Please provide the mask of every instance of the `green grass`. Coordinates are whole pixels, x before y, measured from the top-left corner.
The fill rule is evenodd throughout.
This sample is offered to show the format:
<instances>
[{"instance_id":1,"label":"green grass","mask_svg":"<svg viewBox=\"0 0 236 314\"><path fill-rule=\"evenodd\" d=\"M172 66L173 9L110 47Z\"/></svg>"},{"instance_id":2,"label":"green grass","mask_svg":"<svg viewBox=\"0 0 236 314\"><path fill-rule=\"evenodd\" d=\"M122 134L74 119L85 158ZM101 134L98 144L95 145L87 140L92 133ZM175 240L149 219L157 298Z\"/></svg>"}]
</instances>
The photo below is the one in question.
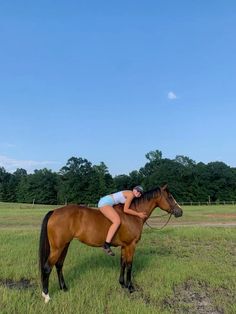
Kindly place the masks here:
<instances>
[{"instance_id":1,"label":"green grass","mask_svg":"<svg viewBox=\"0 0 236 314\"><path fill-rule=\"evenodd\" d=\"M70 291L64 293L59 290L55 268L50 278L50 295L52 299L48 304L44 304L41 294L38 269L38 246L40 226L43 216L53 206L47 206L0 203L0 264L0 313L74 313L165 313L236 313L236 299L235 295L236 285L236 228L226 228L191 226L187 227L175 227L168 226L161 231L146 228L137 247L133 267L133 280L137 290L134 294L130 294L121 288L118 283L119 271L119 248L114 249L116 255L113 259L108 257L98 248L91 248L76 241L72 241L64 266L64 276ZM207 215L212 213L234 213L230 206L213 207L205 206L197 207L184 208L184 214L186 222L193 221L202 222ZM20 289L18 285L24 279L28 279L30 285ZM12 288L6 285L6 280L12 280ZM221 221L219 216L216 221Z\"/></svg>"},{"instance_id":2,"label":"green grass","mask_svg":"<svg viewBox=\"0 0 236 314\"><path fill-rule=\"evenodd\" d=\"M26 229L39 227L44 215L50 210L60 206L35 205L31 204L26 204L6 203L0 202L0 228L22 228Z\"/></svg>"},{"instance_id":3,"label":"green grass","mask_svg":"<svg viewBox=\"0 0 236 314\"><path fill-rule=\"evenodd\" d=\"M188 223L186 224L209 223L232 223L232 222L236 223L236 205L212 205L208 206L207 205L203 206L182 206L184 213L183 217L179 219L171 219L171 223L177 224L183 224ZM164 212L159 209L157 209L152 213L151 217L154 217L158 215L162 215ZM158 218L158 220L161 224L161 222L166 221L167 217Z\"/></svg>"}]
</instances>

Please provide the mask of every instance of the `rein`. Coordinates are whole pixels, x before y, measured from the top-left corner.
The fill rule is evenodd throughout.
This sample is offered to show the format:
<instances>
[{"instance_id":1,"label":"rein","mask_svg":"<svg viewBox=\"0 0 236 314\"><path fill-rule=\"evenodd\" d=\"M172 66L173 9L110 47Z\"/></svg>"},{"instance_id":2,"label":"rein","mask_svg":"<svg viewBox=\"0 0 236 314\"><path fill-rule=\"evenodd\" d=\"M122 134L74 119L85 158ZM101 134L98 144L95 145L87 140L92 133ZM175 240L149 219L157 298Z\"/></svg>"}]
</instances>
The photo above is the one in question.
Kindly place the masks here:
<instances>
[{"instance_id":1,"label":"rein","mask_svg":"<svg viewBox=\"0 0 236 314\"><path fill-rule=\"evenodd\" d=\"M155 228L151 226L146 222L148 221L145 221L145 222L149 228L158 230L162 230L165 226L166 227L170 220L173 213L173 209L172 208L170 215L169 213L169 217L165 224L160 228ZM168 213L166 214L153 216L152 218L157 218L162 217L168 215ZM161 199L163 196L161 192L161 194ZM175 204L176 206L176 203Z\"/></svg>"},{"instance_id":2,"label":"rein","mask_svg":"<svg viewBox=\"0 0 236 314\"><path fill-rule=\"evenodd\" d=\"M161 230L168 224L171 218L172 214L171 212L169 215L168 221L167 219L166 223L160 228L157 228L150 226L147 222L146 220L145 222L149 228L150 227L152 229ZM161 215L154 216L151 218L157 218L162 217L167 215L169 214L165 214Z\"/></svg>"},{"instance_id":3,"label":"rein","mask_svg":"<svg viewBox=\"0 0 236 314\"><path fill-rule=\"evenodd\" d=\"M170 216L168 218L164 225L160 228L158 228L152 227L146 220L145 222L148 227L152 229L161 230L165 227L166 227L170 220L173 214L175 215L174 209L175 211L175 206L178 205L176 201L174 200L175 201L174 205L171 204L167 201L169 200L165 200L169 203L170 207L170 213L165 213L167 214L153 216L152 218L162 217L168 215ZM163 194L161 190L160 200L163 196Z\"/></svg>"}]
</instances>

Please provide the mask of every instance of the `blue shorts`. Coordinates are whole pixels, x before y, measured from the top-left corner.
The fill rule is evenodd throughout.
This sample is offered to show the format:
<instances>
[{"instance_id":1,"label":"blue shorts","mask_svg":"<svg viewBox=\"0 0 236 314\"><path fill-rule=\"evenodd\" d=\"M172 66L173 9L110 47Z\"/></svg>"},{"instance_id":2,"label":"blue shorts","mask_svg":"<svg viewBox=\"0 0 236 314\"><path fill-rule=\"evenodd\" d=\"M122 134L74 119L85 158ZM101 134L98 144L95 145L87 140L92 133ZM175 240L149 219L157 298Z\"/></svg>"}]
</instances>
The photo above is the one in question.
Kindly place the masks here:
<instances>
[{"instance_id":1,"label":"blue shorts","mask_svg":"<svg viewBox=\"0 0 236 314\"><path fill-rule=\"evenodd\" d=\"M105 196L100 199L98 203L98 207L100 208L101 207L109 205L107 206L113 206L114 204L114 200L111 195L106 195L108 196Z\"/></svg>"}]
</instances>

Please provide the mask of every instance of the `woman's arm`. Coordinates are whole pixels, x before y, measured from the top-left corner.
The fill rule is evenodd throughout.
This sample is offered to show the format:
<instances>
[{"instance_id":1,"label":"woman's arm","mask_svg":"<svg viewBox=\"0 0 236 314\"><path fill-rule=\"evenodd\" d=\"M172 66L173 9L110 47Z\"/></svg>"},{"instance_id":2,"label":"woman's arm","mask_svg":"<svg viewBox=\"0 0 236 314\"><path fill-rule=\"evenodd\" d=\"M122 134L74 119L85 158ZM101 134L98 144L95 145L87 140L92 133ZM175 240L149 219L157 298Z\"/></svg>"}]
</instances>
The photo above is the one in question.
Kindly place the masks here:
<instances>
[{"instance_id":1,"label":"woman's arm","mask_svg":"<svg viewBox=\"0 0 236 314\"><path fill-rule=\"evenodd\" d=\"M124 191L123 193L126 198L126 200L124 206L124 213L139 217L139 218L143 218L142 219L147 217L146 213L142 212L138 212L130 208L130 205L134 197L133 193L130 191Z\"/></svg>"}]
</instances>

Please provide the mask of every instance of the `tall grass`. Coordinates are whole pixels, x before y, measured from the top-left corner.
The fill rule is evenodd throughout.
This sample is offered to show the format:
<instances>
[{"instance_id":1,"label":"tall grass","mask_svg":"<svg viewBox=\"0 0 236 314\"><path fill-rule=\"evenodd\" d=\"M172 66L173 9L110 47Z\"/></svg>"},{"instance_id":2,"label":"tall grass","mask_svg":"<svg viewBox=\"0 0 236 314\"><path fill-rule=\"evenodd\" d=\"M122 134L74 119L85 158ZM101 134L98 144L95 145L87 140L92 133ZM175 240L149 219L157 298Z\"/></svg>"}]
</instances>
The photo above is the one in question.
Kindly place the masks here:
<instances>
[{"instance_id":1,"label":"tall grass","mask_svg":"<svg viewBox=\"0 0 236 314\"><path fill-rule=\"evenodd\" d=\"M114 258L108 257L98 248L91 248L74 240L70 246L64 267L65 280L69 288L69 292L60 292L55 268L51 275L49 288L52 299L48 304L44 304L41 294L38 267L38 248L40 224L44 215L51 207L43 207L33 208L22 205L9 207L4 211L0 203L0 225L1 229L0 238L0 313L79 313L228 313L236 313L236 300L235 296L236 282L236 228L195 227L177 228L167 227L160 232L155 230L145 229L140 242L137 247L133 267L133 280L137 290L134 294L130 294L119 286L118 280L119 272L120 252L119 248L113 248L116 254ZM27 285L22 284L28 279Z\"/></svg>"}]
</instances>

